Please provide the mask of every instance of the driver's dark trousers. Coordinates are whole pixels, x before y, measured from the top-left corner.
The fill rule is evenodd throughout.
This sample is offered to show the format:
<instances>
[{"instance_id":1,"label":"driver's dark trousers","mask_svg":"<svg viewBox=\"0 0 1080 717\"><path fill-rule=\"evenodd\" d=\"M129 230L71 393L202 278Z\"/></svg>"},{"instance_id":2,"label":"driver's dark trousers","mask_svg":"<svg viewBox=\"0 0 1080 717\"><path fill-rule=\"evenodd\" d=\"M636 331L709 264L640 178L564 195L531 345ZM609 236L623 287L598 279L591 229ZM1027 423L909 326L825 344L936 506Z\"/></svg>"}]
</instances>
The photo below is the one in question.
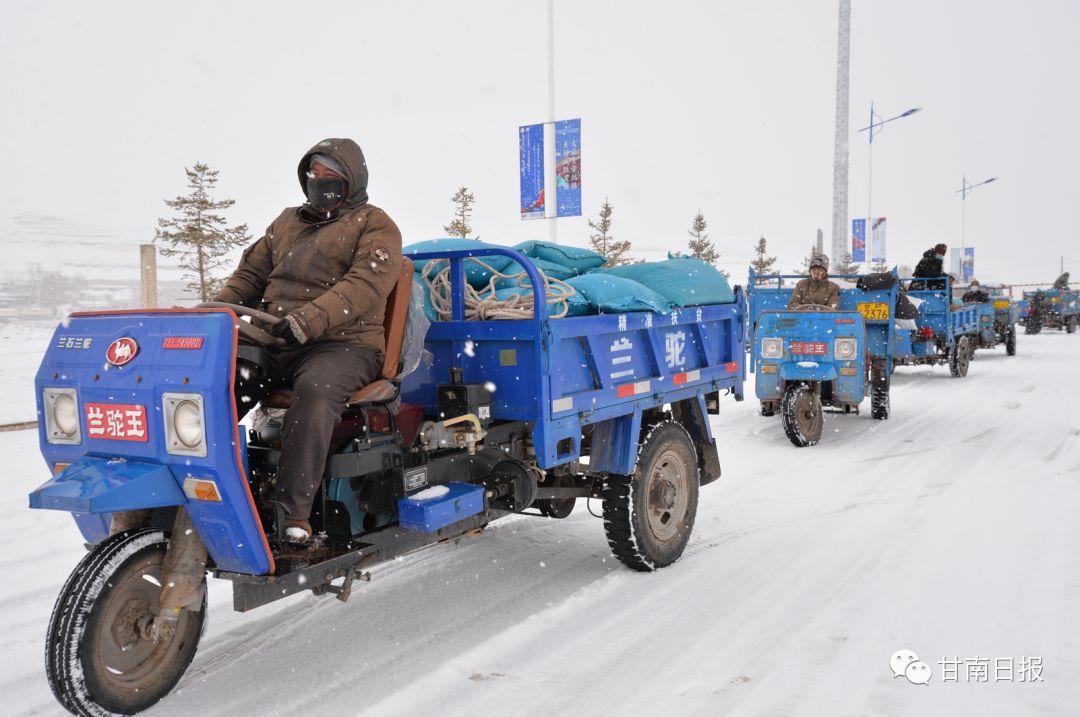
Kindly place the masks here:
<instances>
[{"instance_id":1,"label":"driver's dark trousers","mask_svg":"<svg viewBox=\"0 0 1080 717\"><path fill-rule=\"evenodd\" d=\"M284 416L281 457L276 479L276 490L287 519L308 520L324 472L332 436L351 393L375 380L381 370L382 354L375 349L357 346L343 341L321 341L289 351L268 352L267 374L261 378L246 376L238 368L235 398L240 419L270 390L292 387L292 401Z\"/></svg>"}]
</instances>

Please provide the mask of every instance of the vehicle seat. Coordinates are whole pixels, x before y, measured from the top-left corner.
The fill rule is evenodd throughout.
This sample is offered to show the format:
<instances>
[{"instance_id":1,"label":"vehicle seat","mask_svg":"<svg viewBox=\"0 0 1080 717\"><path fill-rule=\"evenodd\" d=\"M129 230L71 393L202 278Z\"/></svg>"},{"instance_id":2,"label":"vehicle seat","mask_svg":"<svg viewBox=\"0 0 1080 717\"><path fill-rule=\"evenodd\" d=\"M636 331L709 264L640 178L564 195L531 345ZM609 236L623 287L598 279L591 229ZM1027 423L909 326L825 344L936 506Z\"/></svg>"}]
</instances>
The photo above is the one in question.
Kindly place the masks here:
<instances>
[{"instance_id":1,"label":"vehicle seat","mask_svg":"<svg viewBox=\"0 0 1080 717\"><path fill-rule=\"evenodd\" d=\"M378 377L373 382L354 391L348 399L347 406L351 407L367 403L381 403L394 400L398 393L397 376L400 372L401 353L407 324L414 270L411 260L402 256L401 271L397 282L387 301L384 319L385 350L382 368ZM270 392L261 403L267 408L287 408L291 405L292 393L290 389L281 389Z\"/></svg>"}]
</instances>

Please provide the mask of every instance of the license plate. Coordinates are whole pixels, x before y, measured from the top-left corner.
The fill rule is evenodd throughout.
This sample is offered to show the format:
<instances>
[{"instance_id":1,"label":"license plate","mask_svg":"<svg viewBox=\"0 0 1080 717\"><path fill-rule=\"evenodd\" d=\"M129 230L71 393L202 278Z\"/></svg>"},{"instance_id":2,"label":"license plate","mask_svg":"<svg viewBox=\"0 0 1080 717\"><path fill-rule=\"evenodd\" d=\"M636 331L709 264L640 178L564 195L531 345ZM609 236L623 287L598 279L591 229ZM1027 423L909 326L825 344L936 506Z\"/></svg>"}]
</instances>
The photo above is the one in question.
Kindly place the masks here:
<instances>
[{"instance_id":1,"label":"license plate","mask_svg":"<svg viewBox=\"0 0 1080 717\"><path fill-rule=\"evenodd\" d=\"M887 303L883 302L867 302L865 303L858 303L857 310L863 315L866 320L875 321L885 321L889 319L889 307Z\"/></svg>"},{"instance_id":2,"label":"license plate","mask_svg":"<svg viewBox=\"0 0 1080 717\"><path fill-rule=\"evenodd\" d=\"M823 342L814 342L794 341L789 344L789 350L792 355L825 355L827 352L827 344Z\"/></svg>"},{"instance_id":3,"label":"license plate","mask_svg":"<svg viewBox=\"0 0 1080 717\"><path fill-rule=\"evenodd\" d=\"M999 310L1008 309L1010 306L1010 302L1007 300L995 300L993 306L995 310Z\"/></svg>"},{"instance_id":4,"label":"license plate","mask_svg":"<svg viewBox=\"0 0 1080 717\"><path fill-rule=\"evenodd\" d=\"M88 435L92 438L127 441L148 442L146 406L141 405L121 404L86 403L85 412Z\"/></svg>"}]
</instances>

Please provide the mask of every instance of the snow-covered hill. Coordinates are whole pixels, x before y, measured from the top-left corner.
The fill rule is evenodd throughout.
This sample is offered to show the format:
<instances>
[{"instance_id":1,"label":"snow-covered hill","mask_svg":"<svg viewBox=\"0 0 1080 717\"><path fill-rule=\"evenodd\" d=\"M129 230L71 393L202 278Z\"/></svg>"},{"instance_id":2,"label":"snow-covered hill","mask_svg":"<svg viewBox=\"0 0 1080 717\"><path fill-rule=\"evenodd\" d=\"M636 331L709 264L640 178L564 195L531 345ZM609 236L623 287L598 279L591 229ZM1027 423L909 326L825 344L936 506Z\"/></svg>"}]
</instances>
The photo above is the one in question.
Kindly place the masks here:
<instances>
[{"instance_id":1,"label":"snow-covered hill","mask_svg":"<svg viewBox=\"0 0 1080 717\"><path fill-rule=\"evenodd\" d=\"M304 713L359 715L1002 715L1074 713L1080 698L1077 603L1080 598L1080 388L1075 380L1080 339L1052 333L1021 339L1018 357L981 352L965 380L952 379L945 368L900 369L894 380L893 418L880 424L864 416L828 416L825 439L815 448L795 449L784 436L778 420L756 416L756 401L726 401L713 426L720 438L724 478L703 490L694 537L682 561L650 575L630 573L609 556L600 520L589 516L584 500L566 522L518 516L495 523L481 536L422 552L373 571L372 583L358 583L348 604L303 594L245 615L232 613L229 585L211 580L209 628L194 663L177 690L148 715L290 715ZM49 612L62 582L83 551L68 515L26 509L26 493L47 477L32 432L0 434L7 470L0 486L0 523L7 528L0 564L3 569L0 691L6 714L61 714L44 681L42 646ZM900 648L912 649L934 672L928 685L915 685L891 672L888 658ZM989 681L943 682L941 659L990 660ZM1042 658L1041 680L1019 682L1021 658ZM1013 681L993 681L996 658L1013 660Z\"/></svg>"},{"instance_id":2,"label":"snow-covered hill","mask_svg":"<svg viewBox=\"0 0 1080 717\"><path fill-rule=\"evenodd\" d=\"M76 221L65 217L26 213L0 217L0 243L4 248L3 276L9 277L20 274L34 265L83 276L116 279L128 274L137 282L138 276L138 244L153 241L153 234L143 237L130 236L113 228Z\"/></svg>"}]
</instances>

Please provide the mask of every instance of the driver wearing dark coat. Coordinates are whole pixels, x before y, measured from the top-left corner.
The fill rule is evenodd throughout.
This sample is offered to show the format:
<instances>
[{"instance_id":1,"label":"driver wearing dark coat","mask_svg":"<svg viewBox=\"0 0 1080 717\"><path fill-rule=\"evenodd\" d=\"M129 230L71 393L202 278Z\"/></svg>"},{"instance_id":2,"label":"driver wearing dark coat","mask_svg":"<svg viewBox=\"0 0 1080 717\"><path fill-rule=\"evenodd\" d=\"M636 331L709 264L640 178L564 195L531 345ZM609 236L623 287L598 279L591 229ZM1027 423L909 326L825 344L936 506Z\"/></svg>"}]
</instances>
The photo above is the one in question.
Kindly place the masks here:
<instances>
[{"instance_id":1,"label":"driver wearing dark coat","mask_svg":"<svg viewBox=\"0 0 1080 717\"><path fill-rule=\"evenodd\" d=\"M810 277L799 281L796 285L788 302L787 309L792 310L804 305L819 305L829 307L834 310L839 308L840 297L838 285L827 278L828 268L828 258L824 255L817 255L810 262L809 270Z\"/></svg>"},{"instance_id":2,"label":"driver wearing dark coat","mask_svg":"<svg viewBox=\"0 0 1080 717\"><path fill-rule=\"evenodd\" d=\"M292 387L292 399L283 421L282 453L276 477L277 497L285 511L285 539L302 544L311 539L310 513L322 479L333 432L352 392L372 382L380 373L385 348L383 330L387 298L393 290L401 271L401 231L384 211L367 202L368 169L361 148L351 139L334 138L320 141L299 160L298 179L308 201L303 206L285 209L269 226L264 236L245 251L239 266L216 297L217 301L261 308L283 320L268 329L285 343L283 351L270 352L266 377L238 376L236 392L238 410L241 417L274 388Z\"/></svg>"}]
</instances>

